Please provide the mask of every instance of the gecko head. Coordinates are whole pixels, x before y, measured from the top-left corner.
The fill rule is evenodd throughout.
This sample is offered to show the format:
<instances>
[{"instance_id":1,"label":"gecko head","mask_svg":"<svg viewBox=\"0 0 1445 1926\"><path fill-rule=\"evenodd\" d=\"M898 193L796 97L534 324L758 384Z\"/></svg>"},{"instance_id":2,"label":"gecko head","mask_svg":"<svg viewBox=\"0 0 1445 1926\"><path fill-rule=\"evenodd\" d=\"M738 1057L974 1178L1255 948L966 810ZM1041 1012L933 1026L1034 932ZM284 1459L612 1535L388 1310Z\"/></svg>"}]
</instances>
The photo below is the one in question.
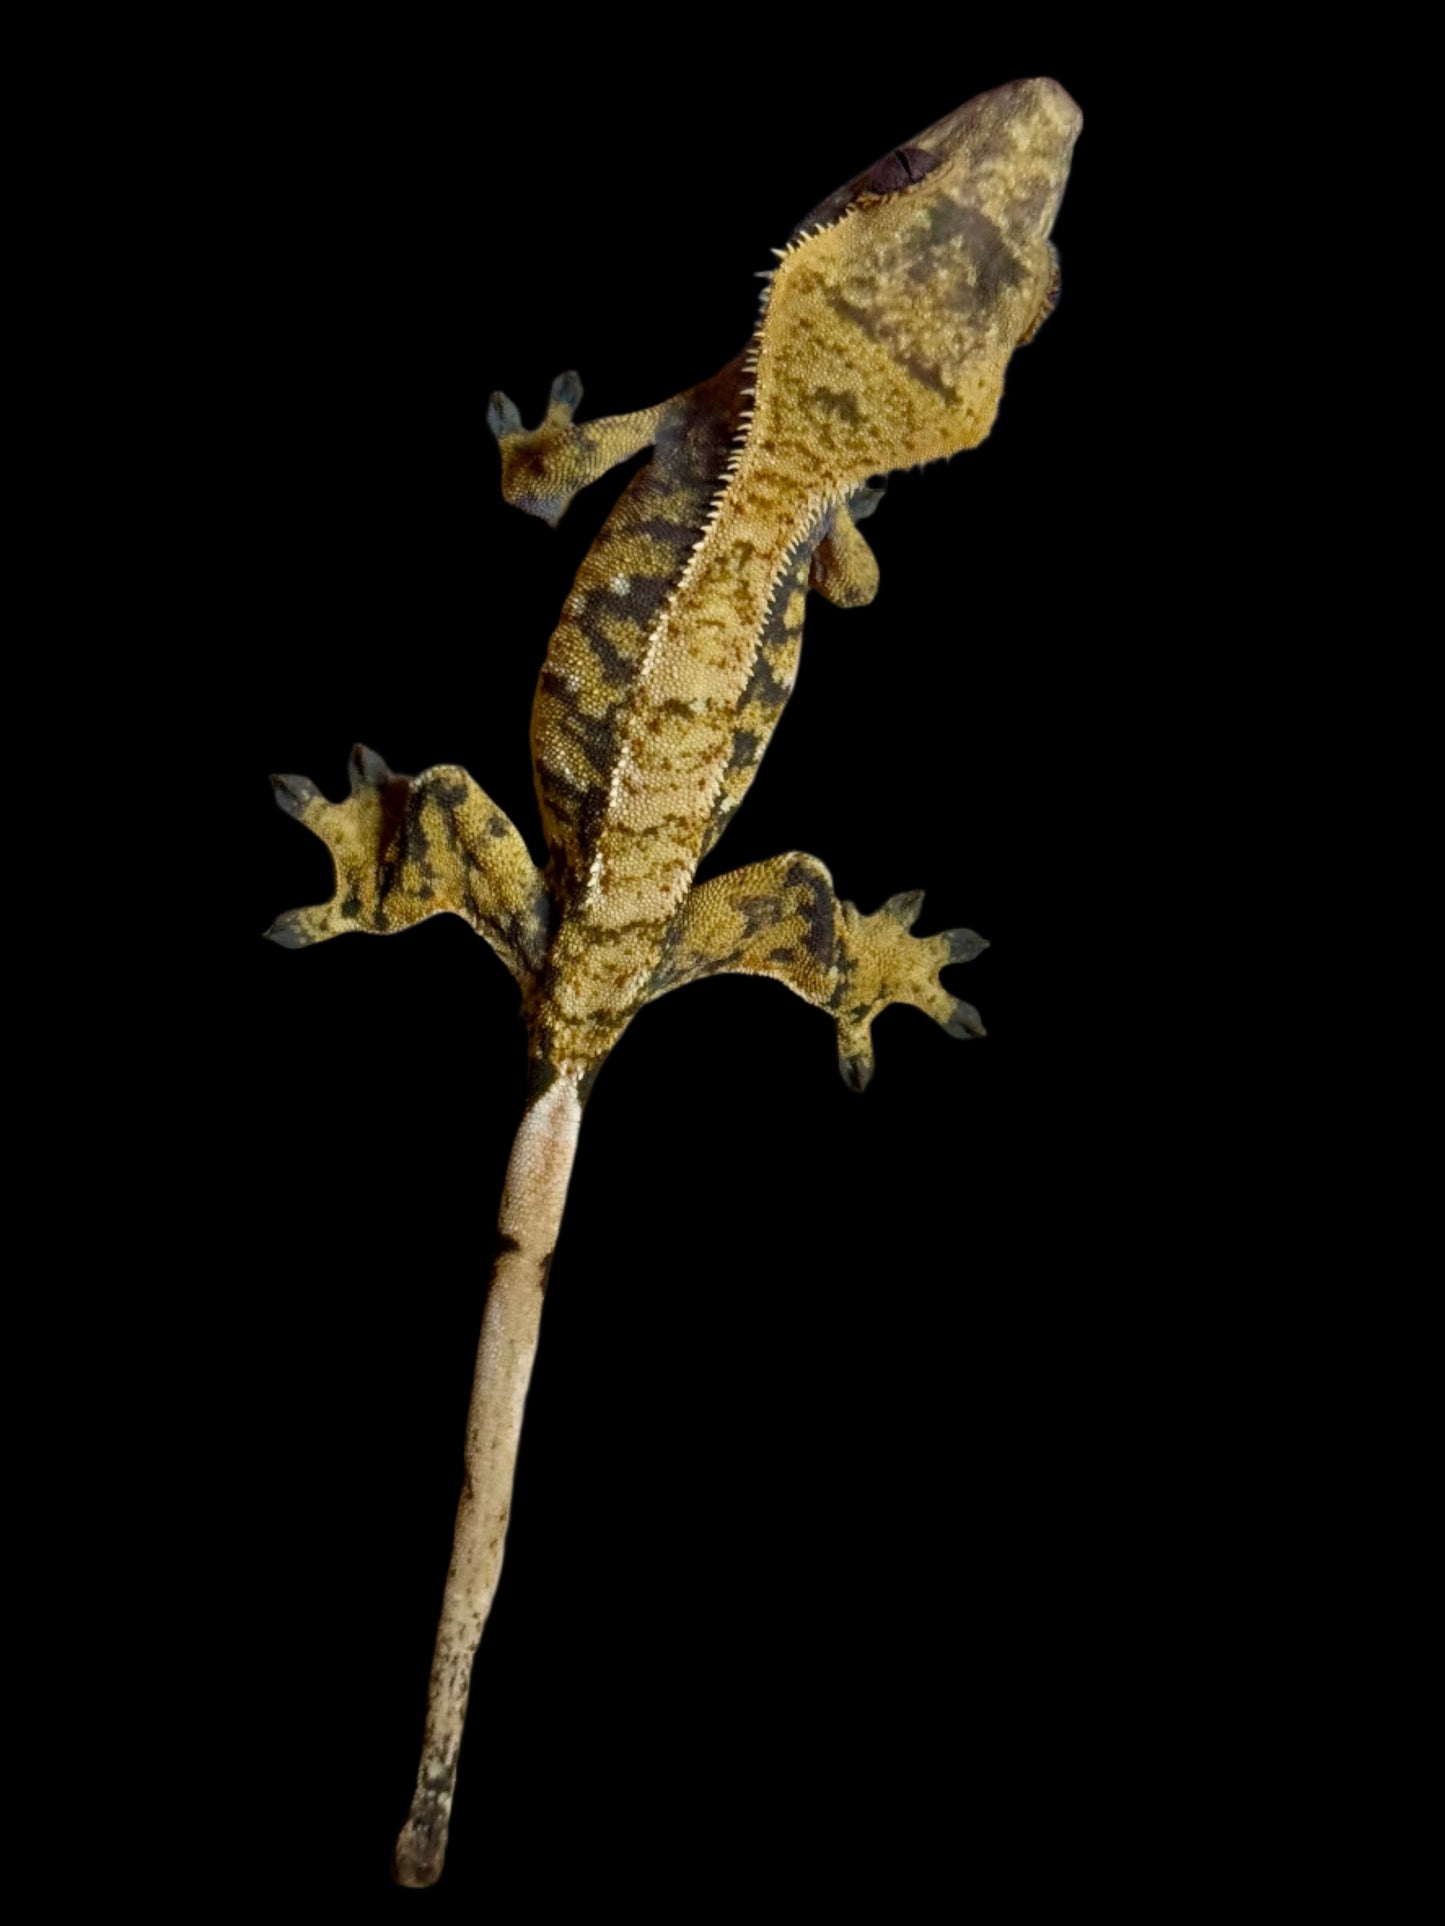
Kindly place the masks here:
<instances>
[{"instance_id":1,"label":"gecko head","mask_svg":"<svg viewBox=\"0 0 1445 1926\"><path fill-rule=\"evenodd\" d=\"M1049 240L1083 115L1065 90L1049 78L1018 81L980 95L887 155L815 208L793 232L770 282L757 345L757 414L797 422L827 481L846 489L872 473L949 455L984 438L993 422L1008 357L1042 323L1058 292L1057 258Z\"/></svg>"}]
</instances>

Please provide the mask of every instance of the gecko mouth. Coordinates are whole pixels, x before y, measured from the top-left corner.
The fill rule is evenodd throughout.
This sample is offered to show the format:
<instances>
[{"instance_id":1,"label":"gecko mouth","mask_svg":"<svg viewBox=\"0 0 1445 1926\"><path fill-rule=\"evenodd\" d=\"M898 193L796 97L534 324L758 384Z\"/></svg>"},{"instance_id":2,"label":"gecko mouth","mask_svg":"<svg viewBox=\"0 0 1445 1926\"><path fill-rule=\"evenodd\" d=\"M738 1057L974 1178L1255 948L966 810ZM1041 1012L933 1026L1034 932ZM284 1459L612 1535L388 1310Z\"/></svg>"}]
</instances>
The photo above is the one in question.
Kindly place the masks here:
<instances>
[{"instance_id":1,"label":"gecko mouth","mask_svg":"<svg viewBox=\"0 0 1445 1926\"><path fill-rule=\"evenodd\" d=\"M1057 250L1050 241L1048 245L1051 259L1051 273L1047 289L1034 317L1020 338L1020 345L1030 341L1058 304L1061 285L1061 271Z\"/></svg>"}]
</instances>

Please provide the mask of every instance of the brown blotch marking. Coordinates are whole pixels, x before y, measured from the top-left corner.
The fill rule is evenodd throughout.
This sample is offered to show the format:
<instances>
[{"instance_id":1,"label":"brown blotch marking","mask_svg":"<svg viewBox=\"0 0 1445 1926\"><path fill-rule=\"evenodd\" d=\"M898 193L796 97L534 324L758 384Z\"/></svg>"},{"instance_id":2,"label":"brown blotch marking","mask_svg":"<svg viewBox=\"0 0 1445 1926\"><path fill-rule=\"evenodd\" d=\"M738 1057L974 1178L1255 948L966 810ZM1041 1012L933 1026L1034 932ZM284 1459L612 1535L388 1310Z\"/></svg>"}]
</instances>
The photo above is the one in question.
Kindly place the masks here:
<instances>
[{"instance_id":1,"label":"brown blotch marking","mask_svg":"<svg viewBox=\"0 0 1445 1926\"><path fill-rule=\"evenodd\" d=\"M744 729L739 729L734 733L731 753L728 765L728 770L749 766L759 757L761 739L757 733Z\"/></svg>"},{"instance_id":2,"label":"brown blotch marking","mask_svg":"<svg viewBox=\"0 0 1445 1926\"><path fill-rule=\"evenodd\" d=\"M791 865L784 878L785 886L798 888L803 896L797 912L804 926L804 946L821 968L832 968L837 947L831 887L821 881L805 863L799 862Z\"/></svg>"},{"instance_id":3,"label":"brown blotch marking","mask_svg":"<svg viewBox=\"0 0 1445 1926\"><path fill-rule=\"evenodd\" d=\"M447 776L440 776L433 779L429 786L431 796L439 803L444 810L452 811L462 808L467 798L467 790L465 782L460 779Z\"/></svg>"},{"instance_id":4,"label":"brown blotch marking","mask_svg":"<svg viewBox=\"0 0 1445 1926\"><path fill-rule=\"evenodd\" d=\"M545 1052L529 1058L526 1096L528 1107L544 1094L556 1080L559 1074L555 1063Z\"/></svg>"},{"instance_id":5,"label":"brown blotch marking","mask_svg":"<svg viewBox=\"0 0 1445 1926\"><path fill-rule=\"evenodd\" d=\"M578 624L579 631L598 663L604 682L611 687L629 687L637 673L635 657L623 651L604 635L589 610Z\"/></svg>"},{"instance_id":6,"label":"brown blotch marking","mask_svg":"<svg viewBox=\"0 0 1445 1926\"><path fill-rule=\"evenodd\" d=\"M856 959L850 954L845 946L839 946L835 961L837 976L836 984L828 1003L828 1008L836 1012L840 1011L850 988L850 981L856 969Z\"/></svg>"},{"instance_id":7,"label":"brown blotch marking","mask_svg":"<svg viewBox=\"0 0 1445 1926\"><path fill-rule=\"evenodd\" d=\"M391 776L380 789L381 817L377 837L378 859L378 891L374 915L378 928L383 924L382 912L384 901L394 884L399 864L399 855L404 846L403 834L411 785L409 778Z\"/></svg>"},{"instance_id":8,"label":"brown blotch marking","mask_svg":"<svg viewBox=\"0 0 1445 1926\"><path fill-rule=\"evenodd\" d=\"M780 920L784 913L783 906L777 895L761 894L739 899L734 906L738 914L743 917L745 926L745 938L750 939L771 924Z\"/></svg>"},{"instance_id":9,"label":"brown blotch marking","mask_svg":"<svg viewBox=\"0 0 1445 1926\"><path fill-rule=\"evenodd\" d=\"M675 838L679 830L685 830L691 826L692 818L677 812L668 812L653 823L631 826L628 833L633 842L643 843L656 838L662 839ZM638 927L635 920L615 927L619 929L630 929ZM598 940L606 940L607 933L598 931ZM648 919L643 927L653 927L652 919Z\"/></svg>"},{"instance_id":10,"label":"brown blotch marking","mask_svg":"<svg viewBox=\"0 0 1445 1926\"><path fill-rule=\"evenodd\" d=\"M954 399L952 392L940 378L936 369L928 368L909 355L899 355L892 341L889 317L851 300L839 290L829 289L825 297L840 317L871 339L878 341L889 351L895 361L918 380L950 401Z\"/></svg>"},{"instance_id":11,"label":"brown blotch marking","mask_svg":"<svg viewBox=\"0 0 1445 1926\"><path fill-rule=\"evenodd\" d=\"M408 801L405 834L405 860L425 873L429 873L430 844L423 819L423 811L429 798L427 788L412 789ZM500 833L505 834L507 826L504 818L498 818L503 823Z\"/></svg>"},{"instance_id":12,"label":"brown blotch marking","mask_svg":"<svg viewBox=\"0 0 1445 1926\"><path fill-rule=\"evenodd\" d=\"M815 407L822 413L835 415L850 425L856 426L861 420L861 413L855 396L847 391L828 389L820 386L813 391L811 398Z\"/></svg>"},{"instance_id":13,"label":"brown blotch marking","mask_svg":"<svg viewBox=\"0 0 1445 1926\"><path fill-rule=\"evenodd\" d=\"M599 819L606 800L606 792L600 785L575 782L553 766L547 766L542 787L550 814L568 825L587 824Z\"/></svg>"},{"instance_id":14,"label":"brown blotch marking","mask_svg":"<svg viewBox=\"0 0 1445 1926\"><path fill-rule=\"evenodd\" d=\"M675 520L651 513L630 524L627 533L641 537L677 554L686 555L690 553L699 532L698 525L690 519Z\"/></svg>"},{"instance_id":15,"label":"brown blotch marking","mask_svg":"<svg viewBox=\"0 0 1445 1926\"><path fill-rule=\"evenodd\" d=\"M764 710L781 710L791 692L788 686L780 679L760 648L757 654L751 678L737 706L739 712L751 704L756 704Z\"/></svg>"},{"instance_id":16,"label":"brown blotch marking","mask_svg":"<svg viewBox=\"0 0 1445 1926\"><path fill-rule=\"evenodd\" d=\"M945 222L940 218L937 223L949 241L960 234L978 269L973 287L975 305L982 310L992 309L1004 289L1019 286L1025 278L1025 270L995 223L977 207L949 203L952 219Z\"/></svg>"}]
</instances>

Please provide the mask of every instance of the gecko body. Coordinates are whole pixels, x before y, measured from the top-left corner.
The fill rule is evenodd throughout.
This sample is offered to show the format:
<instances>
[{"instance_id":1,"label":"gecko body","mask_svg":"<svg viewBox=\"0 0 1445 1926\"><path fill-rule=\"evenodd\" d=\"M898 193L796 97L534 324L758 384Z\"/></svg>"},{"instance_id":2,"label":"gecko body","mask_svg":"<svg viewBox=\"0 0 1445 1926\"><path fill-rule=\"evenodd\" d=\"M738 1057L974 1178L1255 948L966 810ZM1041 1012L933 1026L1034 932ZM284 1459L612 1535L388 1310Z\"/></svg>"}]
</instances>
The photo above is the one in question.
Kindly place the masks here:
<instances>
[{"instance_id":1,"label":"gecko body","mask_svg":"<svg viewBox=\"0 0 1445 1926\"><path fill-rule=\"evenodd\" d=\"M532 714L533 762L549 861L539 869L515 826L463 769L444 765L408 779L363 747L352 751L349 800L333 805L304 777L273 777L279 803L328 843L338 883L330 902L283 915L267 934L293 948L354 930L389 934L442 911L464 916L519 980L529 1041L529 1094L506 1177L467 1428L463 1484L434 1660L417 1790L394 1857L401 1884L430 1885L442 1869L472 1664L499 1576L520 1428L545 1289L587 1093L601 1064L648 1000L722 970L769 975L833 1017L844 1080L862 1090L873 1072L872 1021L890 1002L912 1003L957 1037L982 1034L977 1013L940 984L939 971L984 947L971 931L913 936L922 893L898 895L871 916L838 899L823 863L797 851L698 883L695 873L747 791L795 681L808 590L850 607L873 599L878 567L859 526L880 499L873 478L975 446L992 426L1010 353L1033 333L1057 297L1057 260L1049 240L1082 116L1056 82L1030 79L977 97L845 185L797 225L767 278L757 330L745 351L707 382L639 413L579 424L577 376L557 377L543 422L530 432L501 393L488 405L508 501L555 524L579 489L643 448L651 448L583 561L547 650Z\"/></svg>"}]
</instances>

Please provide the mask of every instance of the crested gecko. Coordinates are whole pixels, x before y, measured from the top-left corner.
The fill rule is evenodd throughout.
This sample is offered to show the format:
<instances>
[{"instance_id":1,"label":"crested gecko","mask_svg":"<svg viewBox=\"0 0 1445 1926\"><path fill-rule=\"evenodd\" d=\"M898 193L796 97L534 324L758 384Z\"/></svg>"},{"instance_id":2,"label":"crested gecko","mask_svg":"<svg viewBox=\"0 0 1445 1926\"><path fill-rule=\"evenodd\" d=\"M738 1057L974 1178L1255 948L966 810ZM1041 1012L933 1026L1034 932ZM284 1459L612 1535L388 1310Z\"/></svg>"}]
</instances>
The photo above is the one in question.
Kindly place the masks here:
<instances>
[{"instance_id":1,"label":"crested gecko","mask_svg":"<svg viewBox=\"0 0 1445 1926\"><path fill-rule=\"evenodd\" d=\"M1031 337L1058 298L1058 257L1049 239L1083 118L1055 81L1015 81L969 101L830 195L797 225L765 276L757 328L745 351L700 386L632 414L580 423L578 376L557 377L541 425L528 431L505 394L489 401L507 502L555 526L578 491L627 458L651 448L584 559L549 644L532 711L531 744L548 861L538 868L517 828L460 766L398 776L369 748L352 750L349 799L333 804L306 777L273 777L277 802L327 844L337 877L330 901L279 916L266 935L300 949L350 931L390 934L445 911L467 919L519 981L528 1036L528 1096L507 1169L465 1436L463 1480L431 1674L421 1768L392 1864L401 1885L429 1886L442 1871L473 1663L500 1573L524 1403L583 1110L598 1070L644 1003L718 971L769 975L833 1018L843 1080L860 1092L873 1076L872 1020L889 1003L913 1004L958 1038L983 1035L977 1012L941 985L940 972L985 947L968 929L914 936L922 892L900 893L870 915L839 899L821 861L796 851L697 883L694 875L746 793L796 679L807 591L852 608L874 599L879 567L859 526L880 501L879 476L973 447L991 431L1011 351Z\"/></svg>"}]
</instances>

